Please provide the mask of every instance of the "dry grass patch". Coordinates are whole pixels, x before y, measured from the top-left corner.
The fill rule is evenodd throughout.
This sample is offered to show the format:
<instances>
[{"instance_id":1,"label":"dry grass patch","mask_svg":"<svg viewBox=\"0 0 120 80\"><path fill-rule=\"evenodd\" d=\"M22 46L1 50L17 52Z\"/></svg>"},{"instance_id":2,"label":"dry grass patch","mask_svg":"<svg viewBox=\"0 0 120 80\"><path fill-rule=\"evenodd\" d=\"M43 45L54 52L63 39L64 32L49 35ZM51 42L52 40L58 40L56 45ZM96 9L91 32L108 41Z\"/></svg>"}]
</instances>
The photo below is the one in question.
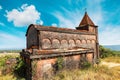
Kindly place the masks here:
<instances>
[{"instance_id":1,"label":"dry grass patch","mask_svg":"<svg viewBox=\"0 0 120 80\"><path fill-rule=\"evenodd\" d=\"M107 62L120 63L120 57L114 56L112 57L108 57L101 60Z\"/></svg>"},{"instance_id":2,"label":"dry grass patch","mask_svg":"<svg viewBox=\"0 0 120 80\"><path fill-rule=\"evenodd\" d=\"M115 70L112 70L110 69L106 66L98 66L96 67L90 67L92 68L82 70L78 69L70 71L71 70L64 70L55 75L55 77L52 77L54 78L50 80L119 80L120 79L120 75L119 77L120 74Z\"/></svg>"},{"instance_id":3,"label":"dry grass patch","mask_svg":"<svg viewBox=\"0 0 120 80\"><path fill-rule=\"evenodd\" d=\"M11 56L13 58L14 56L14 58L19 56L19 53L0 53L0 57Z\"/></svg>"},{"instance_id":4,"label":"dry grass patch","mask_svg":"<svg viewBox=\"0 0 120 80\"><path fill-rule=\"evenodd\" d=\"M12 74L8 74L6 75L2 75L0 76L0 80L17 80Z\"/></svg>"}]
</instances>

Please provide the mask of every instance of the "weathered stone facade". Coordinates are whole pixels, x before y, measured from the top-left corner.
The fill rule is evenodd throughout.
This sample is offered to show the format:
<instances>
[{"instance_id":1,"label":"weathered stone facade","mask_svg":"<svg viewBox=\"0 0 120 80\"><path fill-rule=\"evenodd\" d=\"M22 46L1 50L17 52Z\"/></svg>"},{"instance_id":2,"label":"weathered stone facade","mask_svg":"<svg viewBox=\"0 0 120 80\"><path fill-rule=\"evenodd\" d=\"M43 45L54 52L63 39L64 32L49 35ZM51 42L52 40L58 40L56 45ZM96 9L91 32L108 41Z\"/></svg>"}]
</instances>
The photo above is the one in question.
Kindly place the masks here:
<instances>
[{"instance_id":1,"label":"weathered stone facade","mask_svg":"<svg viewBox=\"0 0 120 80\"><path fill-rule=\"evenodd\" d=\"M76 29L77 30L73 29L61 28L53 27L38 25L31 24L28 29L26 34L27 42L27 49L24 49L21 53L21 55L25 62L27 66L26 71L26 75L27 75L26 79L29 80L38 80L39 78L48 77L53 74L56 72L53 72L57 70L59 66L56 66L57 63L58 65L58 59L61 58L62 64L63 67L67 69L78 68L79 68L80 60L80 59L84 57L91 63L95 63L95 60L99 58L98 37L98 32L97 28L86 13L85 14L80 24ZM61 64L60 62L59 64Z\"/></svg>"}]
</instances>

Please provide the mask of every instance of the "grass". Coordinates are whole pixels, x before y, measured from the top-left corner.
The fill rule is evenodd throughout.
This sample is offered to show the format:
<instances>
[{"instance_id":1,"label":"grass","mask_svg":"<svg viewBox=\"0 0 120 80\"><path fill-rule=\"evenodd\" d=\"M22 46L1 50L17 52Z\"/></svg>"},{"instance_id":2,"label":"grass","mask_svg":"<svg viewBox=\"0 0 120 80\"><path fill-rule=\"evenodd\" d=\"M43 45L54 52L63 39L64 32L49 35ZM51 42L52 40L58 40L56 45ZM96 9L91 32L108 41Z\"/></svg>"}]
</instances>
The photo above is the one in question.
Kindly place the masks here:
<instances>
[{"instance_id":1,"label":"grass","mask_svg":"<svg viewBox=\"0 0 120 80\"><path fill-rule=\"evenodd\" d=\"M16 79L12 74L8 74L6 75L2 75L0 76L0 80L16 80Z\"/></svg>"},{"instance_id":2,"label":"grass","mask_svg":"<svg viewBox=\"0 0 120 80\"><path fill-rule=\"evenodd\" d=\"M11 66L6 65L6 61L9 59L11 59L16 58L20 56L18 53L0 53L0 80L26 80L19 77L20 76L15 75L13 71L14 71L14 68L15 64L11 65L13 64L10 64ZM8 73L7 70L10 70Z\"/></svg>"},{"instance_id":3,"label":"grass","mask_svg":"<svg viewBox=\"0 0 120 80\"><path fill-rule=\"evenodd\" d=\"M14 58L19 57L19 54L17 53L1 53L0 56L0 69L3 67L5 67L6 60L11 59L9 58Z\"/></svg>"},{"instance_id":4,"label":"grass","mask_svg":"<svg viewBox=\"0 0 120 80\"><path fill-rule=\"evenodd\" d=\"M110 57L108 57L101 60L107 62L120 63L120 57L114 56Z\"/></svg>"},{"instance_id":5,"label":"grass","mask_svg":"<svg viewBox=\"0 0 120 80\"><path fill-rule=\"evenodd\" d=\"M119 77L120 73L117 71L120 70L120 68L119 67L115 67L111 69L107 69L109 68L106 66L98 66L96 67L92 67L88 69L80 70L81 69L70 70L72 71L68 70L65 70L61 71L54 76L51 80L120 80L120 75ZM12 75L13 74L8 74L6 75L0 76L0 80L18 80L17 77ZM23 79L18 79L21 80L25 80Z\"/></svg>"},{"instance_id":6,"label":"grass","mask_svg":"<svg viewBox=\"0 0 120 80\"><path fill-rule=\"evenodd\" d=\"M117 66L109 68L109 67L104 65L98 64L100 65L89 67L91 68L85 69L81 69L83 70L78 69L70 71L71 70L64 70L55 75L51 80L120 80L120 66ZM105 61L103 62L118 63L116 64L120 63L120 57L116 56L111 56L113 57L107 57L101 60L101 62Z\"/></svg>"},{"instance_id":7,"label":"grass","mask_svg":"<svg viewBox=\"0 0 120 80\"><path fill-rule=\"evenodd\" d=\"M9 74L5 75L1 75L0 77L0 80L26 80L23 78L19 78L21 77L16 76L13 74Z\"/></svg>"},{"instance_id":8,"label":"grass","mask_svg":"<svg viewBox=\"0 0 120 80\"><path fill-rule=\"evenodd\" d=\"M117 67L113 67L112 69L117 72L118 72L119 76L120 74L120 66L115 66Z\"/></svg>"},{"instance_id":9,"label":"grass","mask_svg":"<svg viewBox=\"0 0 120 80\"><path fill-rule=\"evenodd\" d=\"M110 69L106 66L99 66L95 67L92 67L88 69L83 70L77 69L72 71L66 70L64 70L60 72L56 75L55 74L55 78L54 76L52 80L120 80L120 75L119 77L120 73L116 70L118 69L113 70L112 68L112 70Z\"/></svg>"},{"instance_id":10,"label":"grass","mask_svg":"<svg viewBox=\"0 0 120 80\"><path fill-rule=\"evenodd\" d=\"M19 56L19 53L0 53L0 58L6 56L12 56L10 57L14 58Z\"/></svg>"},{"instance_id":11,"label":"grass","mask_svg":"<svg viewBox=\"0 0 120 80\"><path fill-rule=\"evenodd\" d=\"M113 67L111 68L106 67L108 66L100 65L96 65L98 66L93 66L87 69L84 69L80 70L82 69L68 70L63 70L58 72L55 76L48 80L120 80L120 66ZM10 73L9 73L5 75L0 75L0 80L25 80L24 78L20 78L19 76L14 75L14 73L12 72ZM11 58L19 57L19 54L15 53L11 53L7 54L8 53L4 54L0 54L0 62L1 66L3 66L2 62L5 62L6 59L10 57L13 57ZM103 59L102 58L101 63L102 61L109 62L120 63L120 57L108 57ZM5 67L0 67L0 70L3 70L1 69ZM5 57L8 56L9 56L9 57Z\"/></svg>"}]
</instances>

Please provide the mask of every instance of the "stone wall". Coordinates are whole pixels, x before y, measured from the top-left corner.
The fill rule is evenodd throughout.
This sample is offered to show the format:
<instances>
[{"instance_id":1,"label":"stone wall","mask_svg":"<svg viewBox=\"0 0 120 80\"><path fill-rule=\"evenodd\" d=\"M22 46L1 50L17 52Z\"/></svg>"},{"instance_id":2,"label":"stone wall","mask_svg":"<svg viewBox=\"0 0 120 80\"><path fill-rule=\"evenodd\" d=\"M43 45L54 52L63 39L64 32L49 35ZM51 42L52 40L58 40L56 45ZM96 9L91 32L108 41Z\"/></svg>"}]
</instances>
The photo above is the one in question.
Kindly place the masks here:
<instances>
[{"instance_id":1,"label":"stone wall","mask_svg":"<svg viewBox=\"0 0 120 80\"><path fill-rule=\"evenodd\" d=\"M29 80L37 80L41 78L49 78L56 73L56 71L60 69L58 65L62 65L63 69L70 69L80 68L81 62L86 60L90 62L92 64L94 61L95 57L97 54L97 48L96 46L97 40L95 32L91 32L94 30L91 28L90 27L90 32L82 32L78 30L72 29L61 28L49 27L44 27L37 25L32 25L28 28L26 38L27 36L27 48L26 50L21 52L21 55L25 62L27 66L26 71L26 79ZM36 49L33 49L34 48Z\"/></svg>"},{"instance_id":2,"label":"stone wall","mask_svg":"<svg viewBox=\"0 0 120 80\"><path fill-rule=\"evenodd\" d=\"M40 31L41 36L39 38L42 40L40 41L42 45L38 47L40 47L42 49L62 49L66 48L67 49L71 49L77 47L90 48L94 48L95 46L95 44L96 40L95 35L89 35L81 34L77 34L63 33L56 32L46 31Z\"/></svg>"},{"instance_id":3,"label":"stone wall","mask_svg":"<svg viewBox=\"0 0 120 80\"><path fill-rule=\"evenodd\" d=\"M48 79L55 74L56 74L57 70L59 70L59 69L58 65L62 65L62 69L69 69L70 70L80 68L80 59L85 55L87 60L91 63L92 63L93 53L88 53L84 54L70 56L62 57L53 58L49 59L37 60L36 61L34 60L32 65L34 69L33 70L33 71L35 75L33 75L32 79L35 80L37 80L41 78L42 80L44 77L45 80ZM58 58L61 58L62 60L62 64L58 63L57 65Z\"/></svg>"}]
</instances>

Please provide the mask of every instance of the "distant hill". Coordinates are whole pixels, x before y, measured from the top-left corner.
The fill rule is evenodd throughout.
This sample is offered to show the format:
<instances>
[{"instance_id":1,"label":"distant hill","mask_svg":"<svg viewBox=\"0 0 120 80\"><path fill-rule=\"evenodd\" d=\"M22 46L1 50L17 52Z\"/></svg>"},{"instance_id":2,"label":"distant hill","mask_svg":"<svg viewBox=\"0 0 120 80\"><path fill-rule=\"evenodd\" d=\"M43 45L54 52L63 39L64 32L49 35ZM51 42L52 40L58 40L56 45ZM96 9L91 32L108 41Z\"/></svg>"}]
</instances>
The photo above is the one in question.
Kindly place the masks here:
<instances>
[{"instance_id":1,"label":"distant hill","mask_svg":"<svg viewBox=\"0 0 120 80\"><path fill-rule=\"evenodd\" d=\"M120 51L120 45L102 45L105 47L113 50Z\"/></svg>"},{"instance_id":2,"label":"distant hill","mask_svg":"<svg viewBox=\"0 0 120 80\"><path fill-rule=\"evenodd\" d=\"M14 50L0 50L0 53L18 53L22 51L20 50L16 50L18 49Z\"/></svg>"}]
</instances>

